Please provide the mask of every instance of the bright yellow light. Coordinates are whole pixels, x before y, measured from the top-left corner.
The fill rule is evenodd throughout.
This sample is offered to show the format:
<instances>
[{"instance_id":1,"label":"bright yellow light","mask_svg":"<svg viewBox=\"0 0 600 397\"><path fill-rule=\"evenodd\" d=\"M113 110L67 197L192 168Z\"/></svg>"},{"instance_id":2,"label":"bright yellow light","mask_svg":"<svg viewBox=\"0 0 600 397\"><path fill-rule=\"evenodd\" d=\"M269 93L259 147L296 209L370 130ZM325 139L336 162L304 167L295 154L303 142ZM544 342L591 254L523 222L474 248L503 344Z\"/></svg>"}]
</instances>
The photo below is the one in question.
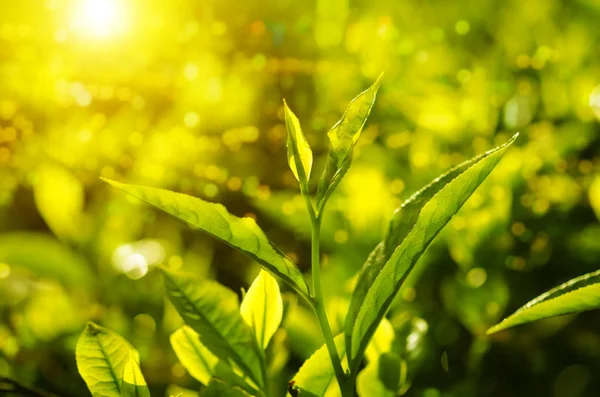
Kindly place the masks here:
<instances>
[{"instance_id":1,"label":"bright yellow light","mask_svg":"<svg viewBox=\"0 0 600 397\"><path fill-rule=\"evenodd\" d=\"M125 27L125 13L122 4L117 0L80 0L76 5L72 24L75 29L83 34L99 38L105 38L119 33L123 31Z\"/></svg>"}]
</instances>

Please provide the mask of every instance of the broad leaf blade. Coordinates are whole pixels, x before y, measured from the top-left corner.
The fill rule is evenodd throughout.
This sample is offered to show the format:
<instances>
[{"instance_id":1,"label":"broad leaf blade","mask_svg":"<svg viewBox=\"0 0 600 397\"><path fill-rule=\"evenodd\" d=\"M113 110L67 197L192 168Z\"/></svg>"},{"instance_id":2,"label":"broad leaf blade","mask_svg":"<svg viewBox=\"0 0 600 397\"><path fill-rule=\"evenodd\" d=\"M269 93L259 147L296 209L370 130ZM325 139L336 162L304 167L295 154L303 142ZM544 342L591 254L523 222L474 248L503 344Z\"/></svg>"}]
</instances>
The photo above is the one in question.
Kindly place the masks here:
<instances>
[{"instance_id":1,"label":"broad leaf blade","mask_svg":"<svg viewBox=\"0 0 600 397\"><path fill-rule=\"evenodd\" d=\"M231 215L222 204L210 203L195 197L162 189L126 184L104 179L108 183L145 202L158 208L186 222L196 228L227 244L254 259L264 268L290 285L305 299L310 300L308 287L300 271L293 262L271 243L253 219L245 217L241 218Z\"/></svg>"},{"instance_id":2,"label":"broad leaf blade","mask_svg":"<svg viewBox=\"0 0 600 397\"><path fill-rule=\"evenodd\" d=\"M284 99L285 122L287 131L287 154L289 166L297 180L298 180L303 191L307 191L307 185L310 175L313 159L312 151L303 133L298 119L294 113L290 110Z\"/></svg>"},{"instance_id":3,"label":"broad leaf blade","mask_svg":"<svg viewBox=\"0 0 600 397\"><path fill-rule=\"evenodd\" d=\"M265 350L270 340L281 324L283 313L283 304L282 299L277 281L266 272L262 270L252 284L245 296L240 309L242 317L245 321L254 331L259 347Z\"/></svg>"},{"instance_id":4,"label":"broad leaf blade","mask_svg":"<svg viewBox=\"0 0 600 397\"><path fill-rule=\"evenodd\" d=\"M130 351L128 360L125 366L122 378L121 397L150 397L150 393L147 384L139 366L139 364L135 356L132 351Z\"/></svg>"},{"instance_id":5,"label":"broad leaf blade","mask_svg":"<svg viewBox=\"0 0 600 397\"><path fill-rule=\"evenodd\" d=\"M169 298L187 325L197 332L203 345L207 347L216 357L225 362L233 362L260 387L264 384L260 358L252 329L246 325L239 311L238 297L234 292L214 281L199 279L190 275L186 275L162 269Z\"/></svg>"},{"instance_id":6,"label":"broad leaf blade","mask_svg":"<svg viewBox=\"0 0 600 397\"><path fill-rule=\"evenodd\" d=\"M183 326L172 334L170 338L171 345L180 362L190 375L203 384L207 385L216 372L216 367L220 360L213 354L201 343L200 338L197 333L187 326Z\"/></svg>"},{"instance_id":7,"label":"broad leaf blade","mask_svg":"<svg viewBox=\"0 0 600 397\"><path fill-rule=\"evenodd\" d=\"M177 356L180 362L189 373L193 377L204 385L208 385L211 379L215 377L220 378L229 385L238 386L253 392L253 387L247 384L243 379L236 375L230 366L225 362L221 361L206 347L202 343L199 336L194 330L187 326L183 326L172 334L170 338L171 345Z\"/></svg>"},{"instance_id":8,"label":"broad leaf blade","mask_svg":"<svg viewBox=\"0 0 600 397\"><path fill-rule=\"evenodd\" d=\"M600 308L600 270L573 279L550 290L534 299L516 311L516 312L488 330L487 333L490 334L518 325L556 316L596 309Z\"/></svg>"},{"instance_id":9,"label":"broad leaf blade","mask_svg":"<svg viewBox=\"0 0 600 397\"><path fill-rule=\"evenodd\" d=\"M330 146L326 167L319 183L316 199L318 212L321 212L324 207L326 202L350 167L352 159L352 152L355 145L358 140L375 101L377 92L380 86L383 75L382 73L373 85L353 99L347 107L341 119L328 131L328 135Z\"/></svg>"},{"instance_id":10,"label":"broad leaf blade","mask_svg":"<svg viewBox=\"0 0 600 397\"><path fill-rule=\"evenodd\" d=\"M495 167L517 136L516 135L505 144L478 157L477 161L444 186L422 207L412 228L384 265L369 288L354 321L346 328L351 330L349 352L350 365L352 370L358 370L364 351L377 327L387 311L403 283L420 257L439 232Z\"/></svg>"},{"instance_id":11,"label":"broad leaf blade","mask_svg":"<svg viewBox=\"0 0 600 397\"><path fill-rule=\"evenodd\" d=\"M383 241L375 247L365 262L359 274L356 286L353 292L345 322L345 329L347 350L353 333L352 328L369 289L394 251L404 240L415 225L423 208L435 194L472 166L487 157L488 152L460 164L434 180L407 199L394 213Z\"/></svg>"},{"instance_id":12,"label":"broad leaf blade","mask_svg":"<svg viewBox=\"0 0 600 397\"><path fill-rule=\"evenodd\" d=\"M333 367L331 363L327 347L323 345L308 359L304 363L293 379L293 388L300 391L300 396L307 397L322 397L326 395L327 391L333 384L337 384ZM345 357L344 338L342 333L334 338L339 357Z\"/></svg>"},{"instance_id":13,"label":"broad leaf blade","mask_svg":"<svg viewBox=\"0 0 600 397\"><path fill-rule=\"evenodd\" d=\"M78 370L80 374L86 383L92 395L100 395L104 397L120 397L122 376L130 354L133 349L127 341L115 333L94 323L89 322L79 339L76 348L76 358Z\"/></svg>"}]
</instances>

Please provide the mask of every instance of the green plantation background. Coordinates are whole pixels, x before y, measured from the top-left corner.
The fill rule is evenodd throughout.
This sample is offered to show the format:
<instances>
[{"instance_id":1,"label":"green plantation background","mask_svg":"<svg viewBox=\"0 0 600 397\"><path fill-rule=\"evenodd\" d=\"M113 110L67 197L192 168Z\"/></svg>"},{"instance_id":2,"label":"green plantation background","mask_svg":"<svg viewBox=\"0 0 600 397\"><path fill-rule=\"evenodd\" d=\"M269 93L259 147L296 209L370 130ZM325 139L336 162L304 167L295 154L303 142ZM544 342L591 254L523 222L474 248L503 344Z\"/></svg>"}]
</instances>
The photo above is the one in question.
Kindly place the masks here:
<instances>
[{"instance_id":1,"label":"green plantation background","mask_svg":"<svg viewBox=\"0 0 600 397\"><path fill-rule=\"evenodd\" d=\"M356 272L383 234L394 209L420 187L450 167L508 140L518 130L521 134L514 147L438 238L398 297L389 317L396 330L406 336L405 350L409 353L406 395L428 397L457 396L596 396L600 386L600 312L551 319L486 337L487 328L545 290L578 275L600 268L600 0L419 1L415 0L206 1L76 0L0 0L0 374L66 397L89 395L74 363L75 342L89 319L119 332L139 350L142 368L153 395L194 395L201 385L179 364L169 344L169 336L182 322L165 297L161 277L154 269L159 264L216 279L235 290L247 289L260 268L242 255L104 184L98 177L176 190L226 205L233 214L253 216L270 237L304 271L310 271L310 227L295 178L287 166L283 97L298 115L315 155L315 173L320 175L327 152L326 130L339 118L349 100L385 72L378 99L356 149L353 167L331 200L323 227L323 283L335 334L340 331ZM273 371L280 371L280 394L303 360L323 343L314 315L286 290L286 320L272 341Z\"/></svg>"}]
</instances>

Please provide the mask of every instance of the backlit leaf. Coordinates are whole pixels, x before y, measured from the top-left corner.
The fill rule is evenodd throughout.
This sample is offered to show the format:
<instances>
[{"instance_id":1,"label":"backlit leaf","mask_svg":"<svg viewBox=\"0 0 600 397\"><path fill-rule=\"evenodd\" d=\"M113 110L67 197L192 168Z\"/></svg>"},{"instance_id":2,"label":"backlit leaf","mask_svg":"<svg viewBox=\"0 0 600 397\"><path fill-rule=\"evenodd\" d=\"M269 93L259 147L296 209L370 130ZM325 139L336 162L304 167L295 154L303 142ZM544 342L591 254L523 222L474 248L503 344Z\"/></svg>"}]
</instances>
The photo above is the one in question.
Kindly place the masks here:
<instances>
[{"instance_id":1,"label":"backlit leaf","mask_svg":"<svg viewBox=\"0 0 600 397\"><path fill-rule=\"evenodd\" d=\"M327 347L323 345L309 358L307 359L293 379L293 387L299 390L302 397L322 397L327 395L327 391L335 386L337 390L337 381L335 377L335 373L331 363ZM339 357L345 357L344 338L341 334L334 338Z\"/></svg>"},{"instance_id":2,"label":"backlit leaf","mask_svg":"<svg viewBox=\"0 0 600 397\"><path fill-rule=\"evenodd\" d=\"M353 99L347 107L342 117L327 133L329 139L330 147L326 167L318 185L318 189L316 198L318 211L321 212L325 205L328 199L349 169L352 161L352 155L353 149L360 136L363 127L369 115L375 101L377 92L380 86L383 75L382 73L372 86Z\"/></svg>"},{"instance_id":3,"label":"backlit leaf","mask_svg":"<svg viewBox=\"0 0 600 397\"><path fill-rule=\"evenodd\" d=\"M394 251L404 240L416 223L422 209L433 196L459 175L488 155L484 154L462 163L439 177L412 195L394 212L384 239L381 243L377 245L368 257L361 270L350 302L344 330L347 338L348 347L353 333L352 328L359 311L371 286Z\"/></svg>"},{"instance_id":4,"label":"backlit leaf","mask_svg":"<svg viewBox=\"0 0 600 397\"><path fill-rule=\"evenodd\" d=\"M222 204L210 203L195 197L162 189L120 183L104 179L108 183L145 202L159 208L238 250L255 260L264 268L290 285L305 299L310 300L308 287L300 271L293 262L268 240L264 233L252 218L247 217L241 218L231 215Z\"/></svg>"},{"instance_id":5,"label":"backlit leaf","mask_svg":"<svg viewBox=\"0 0 600 397\"><path fill-rule=\"evenodd\" d=\"M230 366L225 362L220 360L207 348L202 343L199 336L194 330L187 326L183 326L171 335L170 340L172 346L180 362L193 378L207 386L213 377L221 378L226 384L239 386L245 389L252 390L251 386L247 385L242 378L235 374Z\"/></svg>"},{"instance_id":6,"label":"backlit leaf","mask_svg":"<svg viewBox=\"0 0 600 397\"><path fill-rule=\"evenodd\" d=\"M92 394L107 397L120 397L122 377L127 363L130 357L130 353L133 349L127 341L117 334L94 323L89 322L79 339L76 348L76 358L78 370Z\"/></svg>"},{"instance_id":7,"label":"backlit leaf","mask_svg":"<svg viewBox=\"0 0 600 397\"><path fill-rule=\"evenodd\" d=\"M243 300L241 306L241 314L246 323L254 330L259 346L265 350L271 338L281 324L283 313L283 304L282 299L277 281L266 272L261 270L261 271L250 287Z\"/></svg>"},{"instance_id":8,"label":"backlit leaf","mask_svg":"<svg viewBox=\"0 0 600 397\"><path fill-rule=\"evenodd\" d=\"M377 274L371 284L367 284L367 291L357 312L350 313L346 320L345 331L350 333L347 337L347 347L352 370L358 369L364 352L375 330L387 311L403 283L422 254L440 231L490 173L516 138L517 134L505 144L487 152L469 163L471 165L453 179L442 186L438 185L438 190L420 209L416 218L400 228L405 231L410 229ZM378 255L385 255L385 247L379 249Z\"/></svg>"},{"instance_id":9,"label":"backlit leaf","mask_svg":"<svg viewBox=\"0 0 600 397\"><path fill-rule=\"evenodd\" d=\"M291 169L296 178L299 182L303 191L307 191L307 183L309 179L313 160L312 152L303 133L298 119L294 113L289 108L284 100L285 121L287 132L287 152L288 162ZM297 172L300 167L302 172Z\"/></svg>"},{"instance_id":10,"label":"backlit leaf","mask_svg":"<svg viewBox=\"0 0 600 397\"><path fill-rule=\"evenodd\" d=\"M121 393L121 397L150 397L150 393L147 384L139 366L139 364L133 352L130 351L128 360L125 366L122 378Z\"/></svg>"},{"instance_id":11,"label":"backlit leaf","mask_svg":"<svg viewBox=\"0 0 600 397\"><path fill-rule=\"evenodd\" d=\"M561 315L580 312L600 308L600 270L573 279L563 284L548 291L534 299L519 309L513 314L498 324L488 330L488 334L494 333L514 326L538 320Z\"/></svg>"},{"instance_id":12,"label":"backlit leaf","mask_svg":"<svg viewBox=\"0 0 600 397\"><path fill-rule=\"evenodd\" d=\"M202 280L193 276L162 269L169 298L187 325L199 334L201 343L205 346L218 358L227 363L231 362L236 365L260 387L264 384L260 355L253 331L244 321L239 311L238 297L233 291L212 280Z\"/></svg>"}]
</instances>

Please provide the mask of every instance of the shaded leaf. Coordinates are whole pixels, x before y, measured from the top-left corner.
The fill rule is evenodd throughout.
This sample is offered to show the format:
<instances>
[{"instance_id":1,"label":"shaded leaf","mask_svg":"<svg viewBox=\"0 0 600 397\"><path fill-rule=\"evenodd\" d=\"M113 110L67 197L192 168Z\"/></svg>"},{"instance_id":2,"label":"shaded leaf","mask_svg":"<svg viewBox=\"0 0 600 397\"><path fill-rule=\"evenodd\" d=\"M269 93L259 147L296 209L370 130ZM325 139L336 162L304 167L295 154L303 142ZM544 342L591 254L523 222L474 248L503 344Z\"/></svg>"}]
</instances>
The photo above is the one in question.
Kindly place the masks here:
<instances>
[{"instance_id":1,"label":"shaded leaf","mask_svg":"<svg viewBox=\"0 0 600 397\"><path fill-rule=\"evenodd\" d=\"M325 170L319 182L316 200L318 212L321 212L330 196L336 188L350 167L352 160L352 152L354 147L360 136L363 127L369 115L375 101L377 92L380 86L383 75L382 73L373 85L353 99L347 107L342 117L327 133L330 145L330 148Z\"/></svg>"},{"instance_id":2,"label":"shaded leaf","mask_svg":"<svg viewBox=\"0 0 600 397\"><path fill-rule=\"evenodd\" d=\"M126 363L122 377L121 394L122 397L150 397L150 393L146 382L133 351L129 351L129 358Z\"/></svg>"},{"instance_id":3,"label":"shaded leaf","mask_svg":"<svg viewBox=\"0 0 600 397\"><path fill-rule=\"evenodd\" d=\"M293 379L294 384L294 388L299 390L302 397L320 397L325 396L328 390L333 384L337 385L335 374L326 345L322 345L310 358L307 359ZM341 334L333 338L339 355L342 359L345 355L344 342L344 336Z\"/></svg>"},{"instance_id":4,"label":"shaded leaf","mask_svg":"<svg viewBox=\"0 0 600 397\"><path fill-rule=\"evenodd\" d=\"M362 284L355 290L367 290L358 309L350 312L346 320L345 331L349 333L346 338L352 370L358 369L363 353L379 323L384 316L403 283L420 257L439 232L489 174L500 160L508 148L516 140L516 135L505 144L489 151L469 162L469 166L453 179L442 185L435 185L439 188L423 206L417 205L418 213L415 219L407 223L400 222L400 236L405 235L394 250L392 254L378 272L373 274L374 278L370 284L364 284L373 277L363 277L358 281ZM377 249L374 255L386 255L386 246ZM409 213L409 220L416 216ZM374 259L372 263L377 263L378 259ZM354 295L352 300L356 302Z\"/></svg>"},{"instance_id":5,"label":"shaded leaf","mask_svg":"<svg viewBox=\"0 0 600 397\"><path fill-rule=\"evenodd\" d=\"M268 240L264 233L252 218L247 217L241 218L231 215L222 204L210 203L195 197L162 189L133 185L129 185L104 179L108 183L145 202L159 208L238 250L255 260L264 268L293 287L301 296L310 301L308 287L301 272L292 261Z\"/></svg>"},{"instance_id":6,"label":"shaded leaf","mask_svg":"<svg viewBox=\"0 0 600 397\"><path fill-rule=\"evenodd\" d=\"M200 392L199 397L249 397L250 395L245 392L241 389L236 387L231 387L218 379L214 379L210 381L208 386Z\"/></svg>"},{"instance_id":7,"label":"shaded leaf","mask_svg":"<svg viewBox=\"0 0 600 397\"><path fill-rule=\"evenodd\" d=\"M307 191L308 186L307 184L310 176L313 159L312 152L303 133L298 119L294 113L290 110L284 99L285 122L287 131L287 154L289 166L297 180L299 181L302 191Z\"/></svg>"},{"instance_id":8,"label":"shaded leaf","mask_svg":"<svg viewBox=\"0 0 600 397\"><path fill-rule=\"evenodd\" d=\"M245 296L242 302L240 311L242 316L245 321L254 331L259 347L265 350L270 340L281 324L283 313L283 304L282 299L277 281L266 272L262 270L252 284Z\"/></svg>"},{"instance_id":9,"label":"shaded leaf","mask_svg":"<svg viewBox=\"0 0 600 397\"><path fill-rule=\"evenodd\" d=\"M162 269L169 298L187 325L199 334L201 343L209 349L216 357L225 362L231 362L236 365L260 387L264 384L260 358L253 331L244 321L239 311L238 297L234 292L214 281L208 280L202 280L192 276L173 272L166 269Z\"/></svg>"},{"instance_id":10,"label":"shaded leaf","mask_svg":"<svg viewBox=\"0 0 600 397\"><path fill-rule=\"evenodd\" d=\"M91 281L92 277L87 263L85 259L60 241L45 234L30 232L13 232L0 235L0 262L9 264L11 266L21 266L27 268L38 277L45 277L54 279L68 286L86 285Z\"/></svg>"},{"instance_id":11,"label":"shaded leaf","mask_svg":"<svg viewBox=\"0 0 600 397\"><path fill-rule=\"evenodd\" d=\"M99 395L105 397L120 397L122 376L130 356L131 346L127 341L117 334L92 322L89 322L79 339L76 348L76 358L78 370L93 395Z\"/></svg>"},{"instance_id":12,"label":"shaded leaf","mask_svg":"<svg viewBox=\"0 0 600 397\"><path fill-rule=\"evenodd\" d=\"M538 320L561 315L580 312L600 308L600 270L575 278L548 291L534 299L519 309L513 314L487 331L488 335L514 326Z\"/></svg>"}]
</instances>

